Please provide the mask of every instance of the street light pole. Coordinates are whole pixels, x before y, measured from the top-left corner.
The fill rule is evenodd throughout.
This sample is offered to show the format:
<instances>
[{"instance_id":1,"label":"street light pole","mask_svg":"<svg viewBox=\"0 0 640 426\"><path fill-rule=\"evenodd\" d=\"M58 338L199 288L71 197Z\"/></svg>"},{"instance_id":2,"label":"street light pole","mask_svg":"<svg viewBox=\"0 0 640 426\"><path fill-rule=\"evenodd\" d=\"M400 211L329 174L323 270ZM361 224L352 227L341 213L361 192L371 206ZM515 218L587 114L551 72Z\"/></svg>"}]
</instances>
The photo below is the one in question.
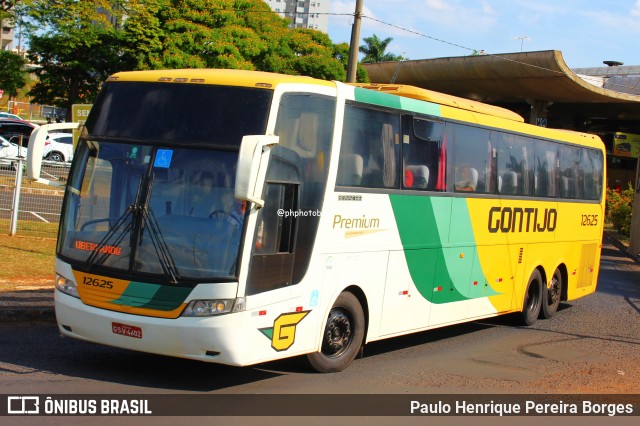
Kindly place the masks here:
<instances>
[{"instance_id":1,"label":"street light pole","mask_svg":"<svg viewBox=\"0 0 640 426\"><path fill-rule=\"evenodd\" d=\"M523 43L525 40L529 40L529 37L527 36L521 36L517 37L521 42L521 53L523 50Z\"/></svg>"},{"instance_id":2,"label":"street light pole","mask_svg":"<svg viewBox=\"0 0 640 426\"><path fill-rule=\"evenodd\" d=\"M356 73L358 60L359 46L360 29L363 4L363 0L356 0L356 6L354 16L354 22L352 28L349 57L347 76L347 82L356 82Z\"/></svg>"}]
</instances>

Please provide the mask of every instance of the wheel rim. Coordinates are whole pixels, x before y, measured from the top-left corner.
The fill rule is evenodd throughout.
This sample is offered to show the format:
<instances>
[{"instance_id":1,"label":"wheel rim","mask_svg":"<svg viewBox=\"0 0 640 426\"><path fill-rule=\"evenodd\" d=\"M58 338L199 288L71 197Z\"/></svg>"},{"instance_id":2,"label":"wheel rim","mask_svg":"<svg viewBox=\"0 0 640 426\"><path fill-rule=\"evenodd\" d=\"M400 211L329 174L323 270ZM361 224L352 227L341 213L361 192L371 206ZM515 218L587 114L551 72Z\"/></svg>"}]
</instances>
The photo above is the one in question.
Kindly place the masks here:
<instances>
[{"instance_id":1,"label":"wheel rim","mask_svg":"<svg viewBox=\"0 0 640 426\"><path fill-rule=\"evenodd\" d=\"M322 352L326 355L332 357L336 357L342 354L351 344L353 333L353 325L348 315L340 309L333 309L330 313L324 335Z\"/></svg>"},{"instance_id":2,"label":"wheel rim","mask_svg":"<svg viewBox=\"0 0 640 426\"><path fill-rule=\"evenodd\" d=\"M50 160L53 161L60 162L64 161L61 155L56 153L54 153L50 155Z\"/></svg>"},{"instance_id":3,"label":"wheel rim","mask_svg":"<svg viewBox=\"0 0 640 426\"><path fill-rule=\"evenodd\" d=\"M560 288L560 282L557 278L555 274L552 279L551 284L548 290L548 296L549 304L552 305L556 303L559 300L560 296L561 289Z\"/></svg>"}]
</instances>

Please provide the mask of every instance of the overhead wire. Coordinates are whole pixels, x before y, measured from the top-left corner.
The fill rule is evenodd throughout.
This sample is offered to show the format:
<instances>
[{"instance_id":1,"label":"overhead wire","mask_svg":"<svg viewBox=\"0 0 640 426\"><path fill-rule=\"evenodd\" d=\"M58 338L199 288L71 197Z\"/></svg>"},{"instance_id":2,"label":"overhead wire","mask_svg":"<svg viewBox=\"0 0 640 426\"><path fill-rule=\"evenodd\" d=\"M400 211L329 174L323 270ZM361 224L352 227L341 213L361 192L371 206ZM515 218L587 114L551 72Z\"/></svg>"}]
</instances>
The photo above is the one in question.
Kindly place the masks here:
<instances>
[{"instance_id":1,"label":"overhead wire","mask_svg":"<svg viewBox=\"0 0 640 426\"><path fill-rule=\"evenodd\" d=\"M473 52L478 52L479 50L448 41L413 30L375 18L364 15L361 17L393 28L394 28L429 39ZM560 75L566 75L565 72L548 68L514 59L498 54L489 53L483 50L483 54L478 56L486 56L541 70ZM575 74L577 75L588 83L597 87L605 88L603 79L606 77L599 77ZM610 86L634 90L638 90L640 88L614 83L609 83ZM590 82L589 80L600 83L602 80L603 86ZM616 92L629 94L633 94L635 93L623 92L617 91Z\"/></svg>"}]
</instances>

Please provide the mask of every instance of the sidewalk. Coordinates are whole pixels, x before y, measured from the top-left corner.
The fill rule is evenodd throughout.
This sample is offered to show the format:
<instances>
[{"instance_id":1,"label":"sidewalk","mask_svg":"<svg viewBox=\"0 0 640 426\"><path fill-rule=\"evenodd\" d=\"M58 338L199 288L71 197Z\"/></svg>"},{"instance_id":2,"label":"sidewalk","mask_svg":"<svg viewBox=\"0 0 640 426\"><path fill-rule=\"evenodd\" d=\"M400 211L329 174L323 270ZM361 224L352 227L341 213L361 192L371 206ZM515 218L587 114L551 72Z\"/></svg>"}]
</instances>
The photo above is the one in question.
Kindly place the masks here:
<instances>
[{"instance_id":1,"label":"sidewalk","mask_svg":"<svg viewBox=\"0 0 640 426\"><path fill-rule=\"evenodd\" d=\"M0 282L0 324L8 322L55 322L54 301L54 285L53 280L30 285L20 284L9 284Z\"/></svg>"},{"instance_id":2,"label":"sidewalk","mask_svg":"<svg viewBox=\"0 0 640 426\"><path fill-rule=\"evenodd\" d=\"M55 322L54 302L53 301L54 287L53 280L37 283L12 283L0 282L0 324L10 322ZM605 231L603 238L603 245L610 245L615 247L620 251L622 255L630 257L627 252L628 246L617 238L615 232Z\"/></svg>"}]
</instances>

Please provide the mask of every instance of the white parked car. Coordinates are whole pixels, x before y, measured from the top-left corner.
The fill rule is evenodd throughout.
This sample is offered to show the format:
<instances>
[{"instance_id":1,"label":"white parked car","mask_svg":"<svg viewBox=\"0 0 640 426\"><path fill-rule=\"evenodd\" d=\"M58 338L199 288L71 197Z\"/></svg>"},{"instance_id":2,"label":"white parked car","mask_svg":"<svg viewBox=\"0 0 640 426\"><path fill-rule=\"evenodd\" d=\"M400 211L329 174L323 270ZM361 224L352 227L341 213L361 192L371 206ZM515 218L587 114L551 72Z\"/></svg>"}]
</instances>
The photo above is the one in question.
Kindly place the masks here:
<instances>
[{"instance_id":1,"label":"white parked car","mask_svg":"<svg viewBox=\"0 0 640 426\"><path fill-rule=\"evenodd\" d=\"M23 147L19 149L18 145L7 140L4 137L0 136L0 166L4 167L9 166L10 168L15 170L17 166L16 158L17 158L19 154L26 159L27 152L27 148Z\"/></svg>"},{"instance_id":2,"label":"white parked car","mask_svg":"<svg viewBox=\"0 0 640 426\"><path fill-rule=\"evenodd\" d=\"M5 112L0 112L0 119L9 119L22 120L22 118L20 116L13 114Z\"/></svg>"},{"instance_id":3,"label":"white parked car","mask_svg":"<svg viewBox=\"0 0 640 426\"><path fill-rule=\"evenodd\" d=\"M73 158L73 136L69 133L50 133L47 138L43 153L43 158L47 160L59 162L70 162Z\"/></svg>"}]
</instances>

